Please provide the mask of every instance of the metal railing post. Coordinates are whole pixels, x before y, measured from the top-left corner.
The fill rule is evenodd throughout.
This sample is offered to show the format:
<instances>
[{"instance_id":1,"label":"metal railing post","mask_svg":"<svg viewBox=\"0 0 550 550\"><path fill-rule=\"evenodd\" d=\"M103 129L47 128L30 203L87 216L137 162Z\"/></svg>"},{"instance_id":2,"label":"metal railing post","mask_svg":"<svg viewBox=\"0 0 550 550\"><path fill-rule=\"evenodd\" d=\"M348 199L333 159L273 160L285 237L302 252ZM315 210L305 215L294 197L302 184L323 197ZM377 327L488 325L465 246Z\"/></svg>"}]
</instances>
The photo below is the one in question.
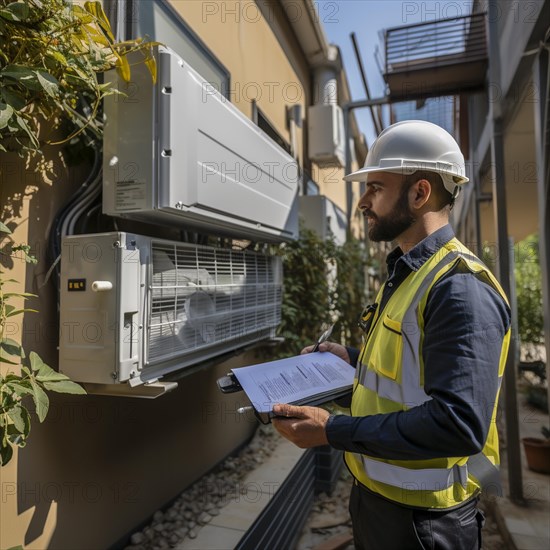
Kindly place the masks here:
<instances>
[{"instance_id":1,"label":"metal railing post","mask_svg":"<svg viewBox=\"0 0 550 550\"><path fill-rule=\"evenodd\" d=\"M504 149L502 111L501 99L495 99L490 105L492 124L491 154L493 173L493 201L496 226L498 258L498 270L499 280L507 296L511 297L510 271L513 267L510 262L507 221L506 188L504 160ZM523 501L522 472L519 433L516 380L517 368L515 362L515 350L516 338L514 334L511 339L504 377L504 397L506 424L506 444L508 463L508 478L510 498L519 504ZM498 26L498 5L496 0L489 0L489 81L494 85L500 85L501 79Z\"/></svg>"}]
</instances>

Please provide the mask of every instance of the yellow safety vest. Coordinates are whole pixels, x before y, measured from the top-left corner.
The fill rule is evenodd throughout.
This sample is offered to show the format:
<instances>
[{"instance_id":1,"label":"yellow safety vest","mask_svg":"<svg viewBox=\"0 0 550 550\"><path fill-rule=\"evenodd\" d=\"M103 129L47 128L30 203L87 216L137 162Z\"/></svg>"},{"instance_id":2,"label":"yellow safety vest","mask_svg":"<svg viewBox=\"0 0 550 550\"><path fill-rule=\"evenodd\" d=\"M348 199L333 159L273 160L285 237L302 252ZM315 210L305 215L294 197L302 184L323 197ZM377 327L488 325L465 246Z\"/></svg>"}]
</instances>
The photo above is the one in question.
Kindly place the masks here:
<instances>
[{"instance_id":1,"label":"yellow safety vest","mask_svg":"<svg viewBox=\"0 0 550 550\"><path fill-rule=\"evenodd\" d=\"M497 280L475 256L454 237L423 264L419 270L410 274L391 296L382 312L377 309L358 362L350 415L360 417L408 410L431 399L424 391L424 368L422 356L423 328L423 314L429 292L435 283L462 260L473 273L483 273L486 281L494 287L507 303L507 299ZM345 459L349 470L361 484L386 498L409 506L429 508L448 508L458 505L480 491L481 486L499 491L498 470L499 460L498 437L496 423L497 395L495 400L488 437L481 453L472 457L464 456L419 460L393 460L346 452ZM509 328L502 343L498 374L500 383L504 371L510 336ZM383 289L381 289L377 300L379 304Z\"/></svg>"}]
</instances>

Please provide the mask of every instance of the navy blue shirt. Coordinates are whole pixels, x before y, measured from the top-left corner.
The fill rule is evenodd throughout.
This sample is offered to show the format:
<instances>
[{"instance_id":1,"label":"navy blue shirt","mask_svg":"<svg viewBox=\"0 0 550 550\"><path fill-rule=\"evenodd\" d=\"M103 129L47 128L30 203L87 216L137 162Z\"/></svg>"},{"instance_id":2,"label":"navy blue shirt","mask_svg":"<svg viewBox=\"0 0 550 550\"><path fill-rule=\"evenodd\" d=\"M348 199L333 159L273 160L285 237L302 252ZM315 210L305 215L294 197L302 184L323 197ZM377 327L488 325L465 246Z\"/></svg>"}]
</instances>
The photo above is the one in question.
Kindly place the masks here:
<instances>
[{"instance_id":1,"label":"navy blue shirt","mask_svg":"<svg viewBox=\"0 0 550 550\"><path fill-rule=\"evenodd\" d=\"M387 459L408 460L471 455L482 450L487 436L498 389L498 371L503 338L510 325L510 309L498 292L491 286L485 276L472 273L463 262L459 263L437 282L430 291L424 313L424 339L422 349L424 365L424 391L432 398L421 405L405 411L361 417L342 415L331 416L326 427L327 440L335 448ZM417 271L433 254L454 237L452 227L446 225L430 235L405 254L398 247L387 256L388 275L380 307L384 307L391 295L412 271ZM352 364L356 364L359 353L357 349L350 354Z\"/></svg>"}]
</instances>

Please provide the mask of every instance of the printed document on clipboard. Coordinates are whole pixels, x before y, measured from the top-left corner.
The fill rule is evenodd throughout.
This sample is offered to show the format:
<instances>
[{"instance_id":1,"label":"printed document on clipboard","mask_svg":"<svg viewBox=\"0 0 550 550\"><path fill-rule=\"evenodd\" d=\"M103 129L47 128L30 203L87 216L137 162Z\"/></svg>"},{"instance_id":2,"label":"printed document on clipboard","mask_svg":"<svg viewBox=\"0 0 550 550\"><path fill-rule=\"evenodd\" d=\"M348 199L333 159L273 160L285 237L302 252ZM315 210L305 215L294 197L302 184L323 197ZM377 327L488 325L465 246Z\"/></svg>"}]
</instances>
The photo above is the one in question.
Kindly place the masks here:
<instances>
[{"instance_id":1,"label":"printed document on clipboard","mask_svg":"<svg viewBox=\"0 0 550 550\"><path fill-rule=\"evenodd\" d=\"M231 370L247 395L257 413L261 415L271 415L274 403L285 403L297 405L318 405L346 395L352 390L355 369L342 359L329 352L316 352Z\"/></svg>"}]
</instances>

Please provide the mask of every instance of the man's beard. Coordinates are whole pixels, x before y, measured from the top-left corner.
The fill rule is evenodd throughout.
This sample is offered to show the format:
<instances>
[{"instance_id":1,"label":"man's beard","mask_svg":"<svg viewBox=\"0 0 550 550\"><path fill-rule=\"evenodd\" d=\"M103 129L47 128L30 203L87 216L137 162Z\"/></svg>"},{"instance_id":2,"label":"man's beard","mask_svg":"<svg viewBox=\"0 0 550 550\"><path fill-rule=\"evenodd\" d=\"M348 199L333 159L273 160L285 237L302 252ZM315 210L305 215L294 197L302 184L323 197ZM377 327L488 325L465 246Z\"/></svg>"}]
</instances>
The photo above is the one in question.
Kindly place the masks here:
<instances>
[{"instance_id":1,"label":"man's beard","mask_svg":"<svg viewBox=\"0 0 550 550\"><path fill-rule=\"evenodd\" d=\"M385 241L389 242L394 240L411 226L415 222L415 218L411 212L408 205L408 185L402 189L400 196L391 212L381 218L368 209L364 212L373 219L368 232L368 236L370 240L376 242Z\"/></svg>"}]
</instances>

